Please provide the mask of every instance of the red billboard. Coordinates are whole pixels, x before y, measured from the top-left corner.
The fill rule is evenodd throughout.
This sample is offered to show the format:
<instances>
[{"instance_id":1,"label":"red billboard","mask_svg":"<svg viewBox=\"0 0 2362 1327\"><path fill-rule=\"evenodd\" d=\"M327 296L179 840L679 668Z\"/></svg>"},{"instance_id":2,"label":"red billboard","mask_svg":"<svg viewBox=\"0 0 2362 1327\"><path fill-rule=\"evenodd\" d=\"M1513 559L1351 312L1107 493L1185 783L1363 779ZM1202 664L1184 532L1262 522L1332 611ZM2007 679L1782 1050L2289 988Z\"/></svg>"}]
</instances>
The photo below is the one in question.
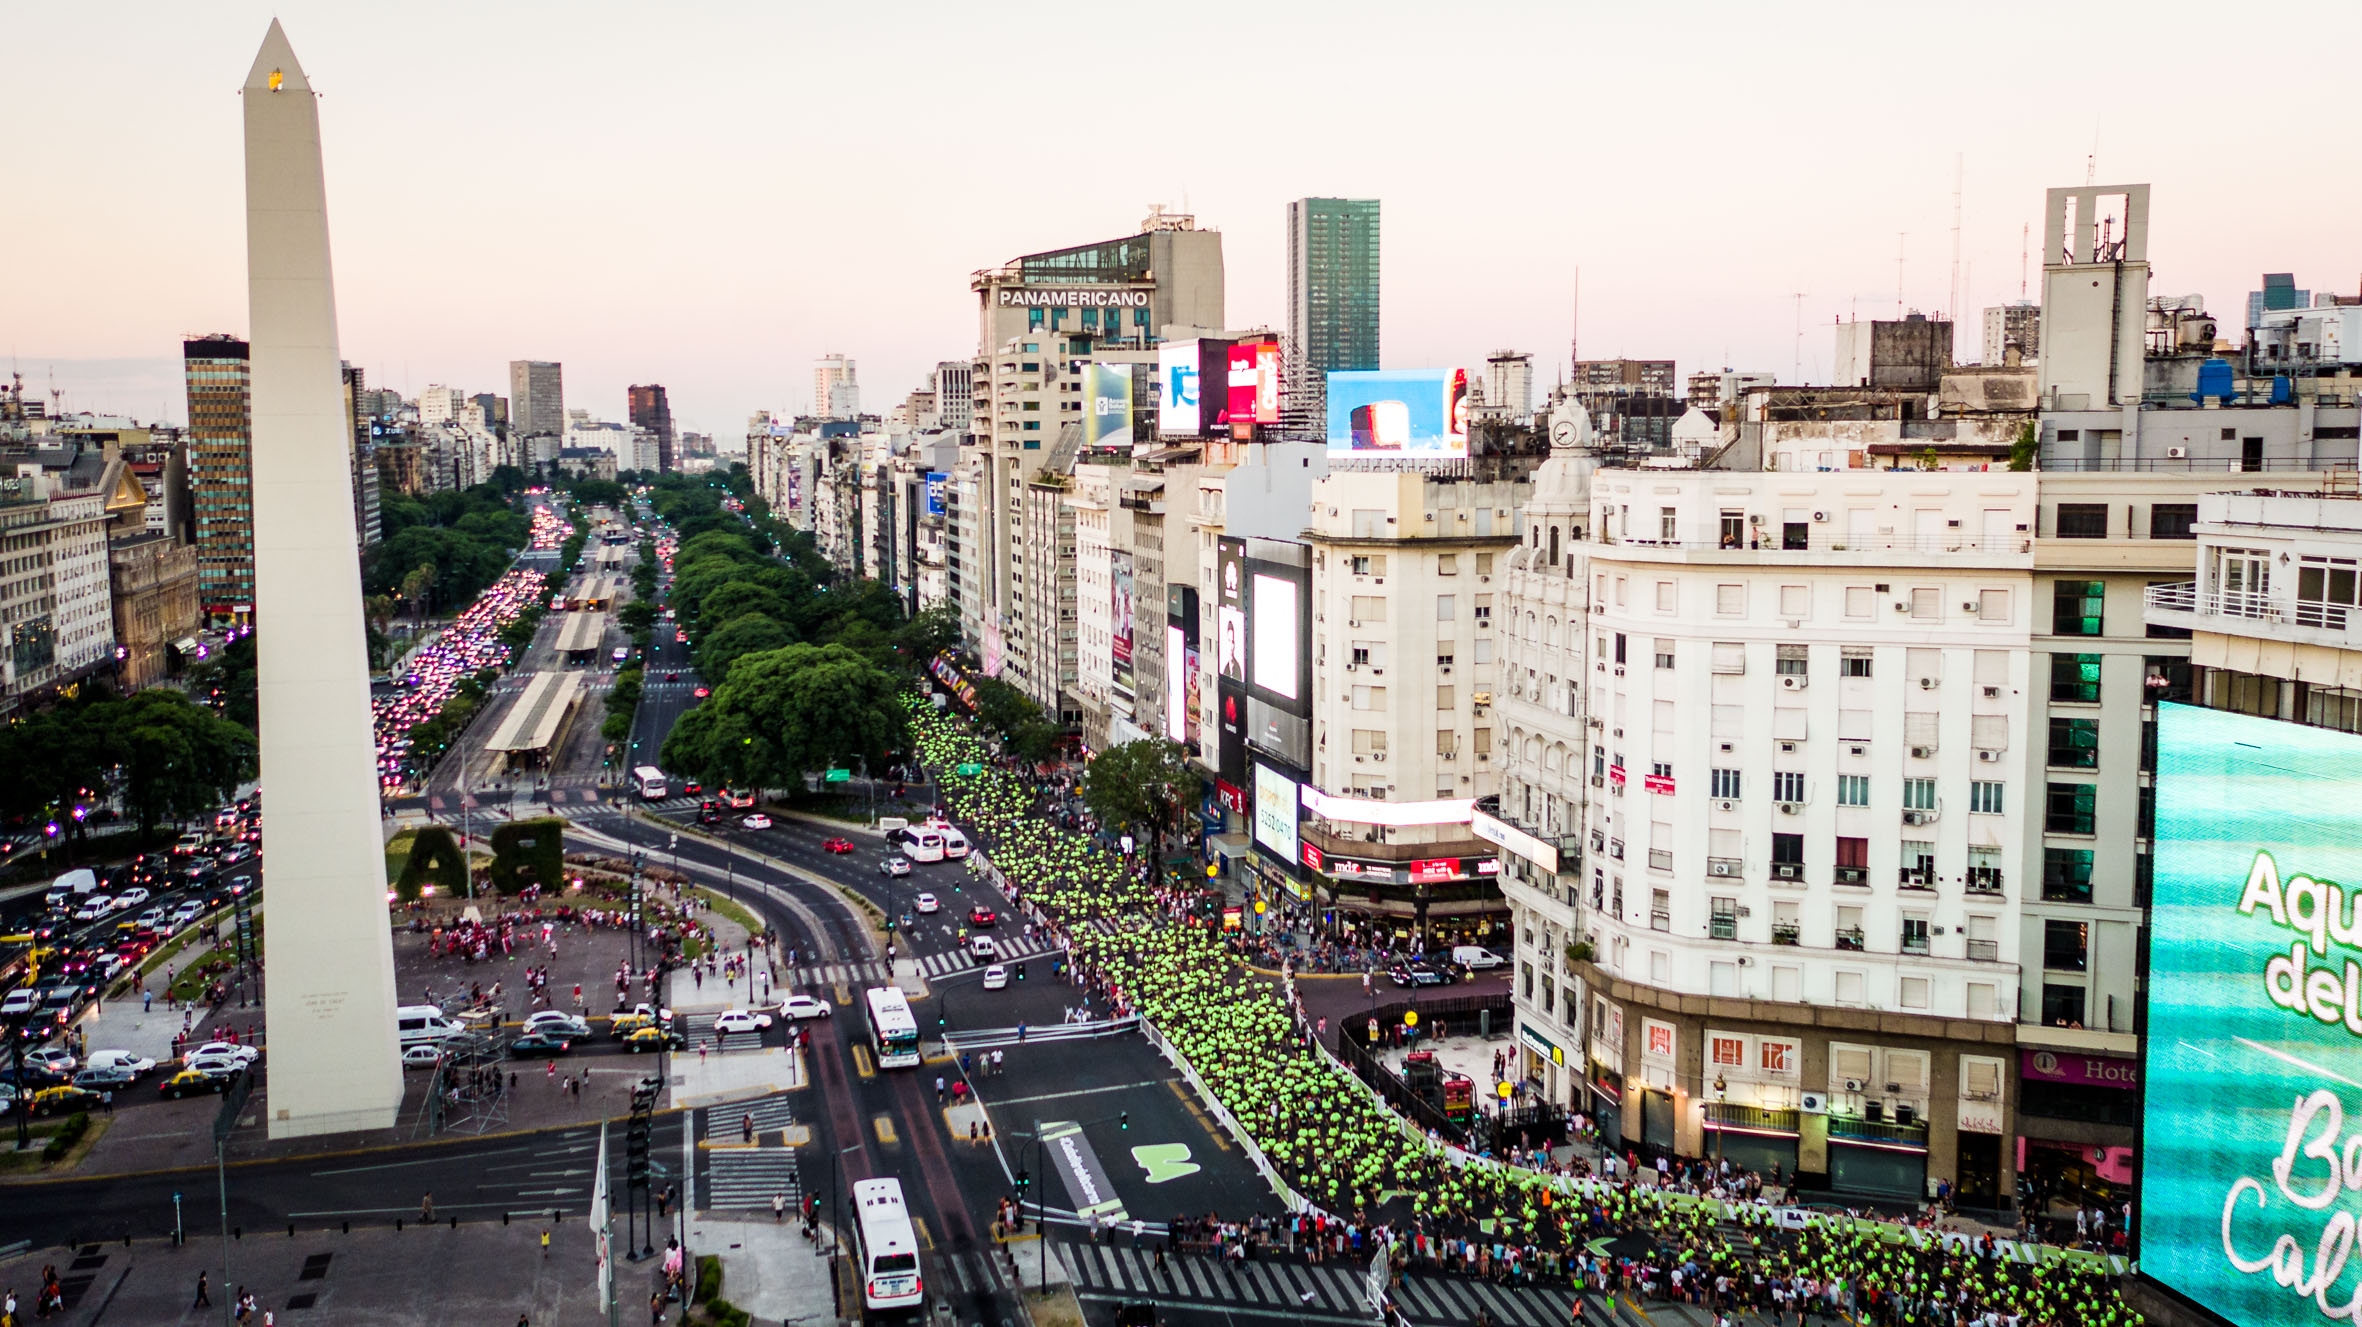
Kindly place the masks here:
<instances>
[{"instance_id":1,"label":"red billboard","mask_svg":"<svg viewBox=\"0 0 2362 1327\"><path fill-rule=\"evenodd\" d=\"M1225 422L1235 426L1246 423L1276 424L1279 418L1280 384L1279 380L1280 348L1277 340L1234 342L1228 348Z\"/></svg>"}]
</instances>

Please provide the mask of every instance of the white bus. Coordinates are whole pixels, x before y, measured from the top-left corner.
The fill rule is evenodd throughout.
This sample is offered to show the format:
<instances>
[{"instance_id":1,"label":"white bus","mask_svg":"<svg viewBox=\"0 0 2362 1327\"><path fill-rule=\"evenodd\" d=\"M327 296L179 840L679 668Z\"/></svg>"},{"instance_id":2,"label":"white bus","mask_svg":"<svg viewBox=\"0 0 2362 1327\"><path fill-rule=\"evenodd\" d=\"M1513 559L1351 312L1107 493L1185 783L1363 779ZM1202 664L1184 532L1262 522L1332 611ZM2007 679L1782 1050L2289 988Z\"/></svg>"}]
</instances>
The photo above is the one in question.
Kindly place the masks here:
<instances>
[{"instance_id":1,"label":"white bus","mask_svg":"<svg viewBox=\"0 0 2362 1327\"><path fill-rule=\"evenodd\" d=\"M921 825L898 830L889 836L889 843L913 862L941 862L947 855L946 841L943 833L933 826Z\"/></svg>"},{"instance_id":2,"label":"white bus","mask_svg":"<svg viewBox=\"0 0 2362 1327\"><path fill-rule=\"evenodd\" d=\"M871 1311L917 1308L925 1302L914 1229L899 1182L889 1177L857 1181L850 1187L855 1209L855 1232L863 1273L863 1303Z\"/></svg>"},{"instance_id":3,"label":"white bus","mask_svg":"<svg viewBox=\"0 0 2362 1327\"><path fill-rule=\"evenodd\" d=\"M636 767L632 773L638 796L641 800L660 800L669 796L669 789L666 775L658 768L653 766Z\"/></svg>"},{"instance_id":4,"label":"white bus","mask_svg":"<svg viewBox=\"0 0 2362 1327\"><path fill-rule=\"evenodd\" d=\"M903 991L893 986L867 989L865 994L870 1026L871 1048L881 1069L915 1067L920 1063L918 1028Z\"/></svg>"}]
</instances>

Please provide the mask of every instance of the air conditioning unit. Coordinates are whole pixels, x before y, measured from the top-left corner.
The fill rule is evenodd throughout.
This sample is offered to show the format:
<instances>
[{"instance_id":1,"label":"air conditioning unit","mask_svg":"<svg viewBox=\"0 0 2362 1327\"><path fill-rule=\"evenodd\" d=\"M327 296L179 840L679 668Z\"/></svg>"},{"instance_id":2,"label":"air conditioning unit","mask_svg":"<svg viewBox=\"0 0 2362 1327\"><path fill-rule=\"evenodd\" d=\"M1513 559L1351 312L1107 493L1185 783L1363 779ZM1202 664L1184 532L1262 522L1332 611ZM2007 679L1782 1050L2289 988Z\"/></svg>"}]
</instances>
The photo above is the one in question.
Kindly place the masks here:
<instances>
[{"instance_id":1,"label":"air conditioning unit","mask_svg":"<svg viewBox=\"0 0 2362 1327\"><path fill-rule=\"evenodd\" d=\"M1742 967L1751 966L1753 959L1749 956L1745 955L1741 955L1736 959L1738 966ZM1740 915L1745 916L1745 910L1742 910Z\"/></svg>"},{"instance_id":2,"label":"air conditioning unit","mask_svg":"<svg viewBox=\"0 0 2362 1327\"><path fill-rule=\"evenodd\" d=\"M1351 672L1356 671L1357 665L1349 662L1344 667L1344 671Z\"/></svg>"},{"instance_id":3,"label":"air conditioning unit","mask_svg":"<svg viewBox=\"0 0 2362 1327\"><path fill-rule=\"evenodd\" d=\"M1747 518L1749 524L1760 525L1764 523L1764 516L1760 513L1750 513Z\"/></svg>"},{"instance_id":4,"label":"air conditioning unit","mask_svg":"<svg viewBox=\"0 0 2362 1327\"><path fill-rule=\"evenodd\" d=\"M1816 511L1812 513L1812 520L1816 523L1826 523L1830 518L1827 512L1821 511Z\"/></svg>"},{"instance_id":5,"label":"air conditioning unit","mask_svg":"<svg viewBox=\"0 0 2362 1327\"><path fill-rule=\"evenodd\" d=\"M1730 876L1738 873L1736 867L1731 863L1723 861L1710 862L1709 874L1717 876Z\"/></svg>"},{"instance_id":6,"label":"air conditioning unit","mask_svg":"<svg viewBox=\"0 0 2362 1327\"><path fill-rule=\"evenodd\" d=\"M1358 620L1349 620L1347 625L1351 628L1357 628L1361 626Z\"/></svg>"},{"instance_id":7,"label":"air conditioning unit","mask_svg":"<svg viewBox=\"0 0 2362 1327\"><path fill-rule=\"evenodd\" d=\"M2002 689L1998 686L1986 686L1982 688L1983 697L1989 699L1996 699L2000 697Z\"/></svg>"},{"instance_id":8,"label":"air conditioning unit","mask_svg":"<svg viewBox=\"0 0 2362 1327\"><path fill-rule=\"evenodd\" d=\"M1825 1095L1817 1092L1804 1092L1799 1095L1799 1111L1804 1114L1823 1115L1827 1113L1828 1103Z\"/></svg>"},{"instance_id":9,"label":"air conditioning unit","mask_svg":"<svg viewBox=\"0 0 2362 1327\"><path fill-rule=\"evenodd\" d=\"M2165 452L2167 459L2187 459L2188 451L2186 447L2168 447Z\"/></svg>"},{"instance_id":10,"label":"air conditioning unit","mask_svg":"<svg viewBox=\"0 0 2362 1327\"><path fill-rule=\"evenodd\" d=\"M1387 761L1387 753L1383 751L1373 753L1372 759L1376 762L1381 763Z\"/></svg>"},{"instance_id":11,"label":"air conditioning unit","mask_svg":"<svg viewBox=\"0 0 2362 1327\"><path fill-rule=\"evenodd\" d=\"M1980 749L1977 753L1977 759L1982 762L1992 763L1999 762L2002 757L2002 751L1990 749Z\"/></svg>"},{"instance_id":12,"label":"air conditioning unit","mask_svg":"<svg viewBox=\"0 0 2362 1327\"><path fill-rule=\"evenodd\" d=\"M1795 802L1783 802L1778 804L1781 814L1792 816L1802 814L1803 804Z\"/></svg>"},{"instance_id":13,"label":"air conditioning unit","mask_svg":"<svg viewBox=\"0 0 2362 1327\"><path fill-rule=\"evenodd\" d=\"M1797 744L1793 742L1784 741L1779 744L1779 748L1782 753L1794 753L1797 748Z\"/></svg>"},{"instance_id":14,"label":"air conditioning unit","mask_svg":"<svg viewBox=\"0 0 2362 1327\"><path fill-rule=\"evenodd\" d=\"M1919 685L1923 690L1937 687L1937 679L1930 677L1923 677L1917 680Z\"/></svg>"},{"instance_id":15,"label":"air conditioning unit","mask_svg":"<svg viewBox=\"0 0 2362 1327\"><path fill-rule=\"evenodd\" d=\"M1735 811L1738 803L1733 799L1723 799L1716 802L1716 809L1725 812ZM1717 873L1728 874L1718 865L1715 869Z\"/></svg>"},{"instance_id":16,"label":"air conditioning unit","mask_svg":"<svg viewBox=\"0 0 2362 1327\"><path fill-rule=\"evenodd\" d=\"M1718 744L1721 752L1728 753L1734 751L1735 747L1733 743L1726 742Z\"/></svg>"},{"instance_id":17,"label":"air conditioning unit","mask_svg":"<svg viewBox=\"0 0 2362 1327\"><path fill-rule=\"evenodd\" d=\"M1594 715L1587 720L1588 726L1593 729L1600 729L1604 727L1604 721Z\"/></svg>"},{"instance_id":18,"label":"air conditioning unit","mask_svg":"<svg viewBox=\"0 0 2362 1327\"><path fill-rule=\"evenodd\" d=\"M1448 675L1453 671L1451 665L1442 665L1439 670L1441 674Z\"/></svg>"},{"instance_id":19,"label":"air conditioning unit","mask_svg":"<svg viewBox=\"0 0 2362 1327\"><path fill-rule=\"evenodd\" d=\"M1848 749L1850 755L1859 757L1867 755L1867 747L1863 745L1851 745Z\"/></svg>"},{"instance_id":20,"label":"air conditioning unit","mask_svg":"<svg viewBox=\"0 0 2362 1327\"><path fill-rule=\"evenodd\" d=\"M1614 675L1620 677L1625 675L1626 669L1624 665L1616 665L1613 670Z\"/></svg>"},{"instance_id":21,"label":"air conditioning unit","mask_svg":"<svg viewBox=\"0 0 2362 1327\"><path fill-rule=\"evenodd\" d=\"M1915 746L1910 749L1911 756L1916 759L1924 759L1931 758L1935 752L1935 748L1928 746Z\"/></svg>"},{"instance_id":22,"label":"air conditioning unit","mask_svg":"<svg viewBox=\"0 0 2362 1327\"><path fill-rule=\"evenodd\" d=\"M1900 612L1906 612L1910 611L1910 604L1906 601L1896 601L1893 606L1895 611Z\"/></svg>"},{"instance_id":23,"label":"air conditioning unit","mask_svg":"<svg viewBox=\"0 0 2362 1327\"><path fill-rule=\"evenodd\" d=\"M1860 1093L1863 1089L1863 1084L1861 1080L1851 1078L1844 1080L1844 1090L1849 1093Z\"/></svg>"},{"instance_id":24,"label":"air conditioning unit","mask_svg":"<svg viewBox=\"0 0 2362 1327\"><path fill-rule=\"evenodd\" d=\"M1932 823L1934 816L1932 812L1920 810L1910 810L1903 813L1903 822L1908 825L1923 825Z\"/></svg>"},{"instance_id":25,"label":"air conditioning unit","mask_svg":"<svg viewBox=\"0 0 2362 1327\"><path fill-rule=\"evenodd\" d=\"M1356 754L1354 758L1357 763L1363 763L1365 759L1365 756L1361 754Z\"/></svg>"},{"instance_id":26,"label":"air conditioning unit","mask_svg":"<svg viewBox=\"0 0 2362 1327\"><path fill-rule=\"evenodd\" d=\"M1961 611L1965 614L1974 614L1980 611L1979 604L1975 601L1964 601L1961 605Z\"/></svg>"},{"instance_id":27,"label":"air conditioning unit","mask_svg":"<svg viewBox=\"0 0 2362 1327\"><path fill-rule=\"evenodd\" d=\"M1624 729L1620 726L1612 729L1612 737L1621 738L1624 736Z\"/></svg>"},{"instance_id":28,"label":"air conditioning unit","mask_svg":"<svg viewBox=\"0 0 2362 1327\"><path fill-rule=\"evenodd\" d=\"M1780 676L1780 684L1783 690L1796 691L1805 689L1808 683L1808 678L1803 675L1788 674Z\"/></svg>"}]
</instances>

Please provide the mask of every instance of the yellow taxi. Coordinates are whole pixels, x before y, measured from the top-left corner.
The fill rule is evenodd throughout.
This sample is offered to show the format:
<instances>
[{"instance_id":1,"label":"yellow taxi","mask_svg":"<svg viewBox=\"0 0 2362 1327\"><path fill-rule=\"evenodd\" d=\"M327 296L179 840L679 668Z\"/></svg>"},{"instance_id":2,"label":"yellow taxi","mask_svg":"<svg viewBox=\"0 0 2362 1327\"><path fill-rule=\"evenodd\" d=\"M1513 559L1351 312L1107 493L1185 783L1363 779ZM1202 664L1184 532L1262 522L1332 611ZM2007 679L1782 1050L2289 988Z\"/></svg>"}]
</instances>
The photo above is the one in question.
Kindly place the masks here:
<instances>
[{"instance_id":1,"label":"yellow taxi","mask_svg":"<svg viewBox=\"0 0 2362 1327\"><path fill-rule=\"evenodd\" d=\"M628 1033L623 1039L624 1048L634 1052L651 1051L680 1048L680 1039L668 1029L654 1026L642 1026Z\"/></svg>"},{"instance_id":2,"label":"yellow taxi","mask_svg":"<svg viewBox=\"0 0 2362 1327\"><path fill-rule=\"evenodd\" d=\"M30 1105L32 1113L38 1115L64 1113L95 1108L100 1101L100 1093L68 1085L60 1085L40 1089L33 1094Z\"/></svg>"},{"instance_id":3,"label":"yellow taxi","mask_svg":"<svg viewBox=\"0 0 2362 1327\"><path fill-rule=\"evenodd\" d=\"M160 1094L167 1099L177 1099L188 1095L221 1092L228 1081L226 1076L195 1070L182 1070L164 1079L159 1085Z\"/></svg>"}]
</instances>

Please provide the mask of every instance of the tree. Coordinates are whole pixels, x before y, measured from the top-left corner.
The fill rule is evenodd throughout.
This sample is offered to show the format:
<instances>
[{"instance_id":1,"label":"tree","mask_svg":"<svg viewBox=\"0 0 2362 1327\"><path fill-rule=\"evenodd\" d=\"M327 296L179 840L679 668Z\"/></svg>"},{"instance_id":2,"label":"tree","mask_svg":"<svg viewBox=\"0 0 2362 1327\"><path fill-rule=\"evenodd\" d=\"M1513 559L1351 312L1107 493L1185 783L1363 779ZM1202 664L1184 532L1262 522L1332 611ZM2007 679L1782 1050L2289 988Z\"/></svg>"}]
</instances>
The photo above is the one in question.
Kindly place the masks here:
<instances>
[{"instance_id":1,"label":"tree","mask_svg":"<svg viewBox=\"0 0 2362 1327\"><path fill-rule=\"evenodd\" d=\"M844 646L798 644L740 658L707 702L688 711L675 726L662 751L663 766L729 786L794 787L807 771L847 764L864 757L877 764L903 740L904 720L897 677Z\"/></svg>"},{"instance_id":2,"label":"tree","mask_svg":"<svg viewBox=\"0 0 2362 1327\"><path fill-rule=\"evenodd\" d=\"M718 687L727 681L731 670L739 660L753 654L766 653L796 643L794 635L788 627L761 614L750 613L726 622L706 635L695 653L699 672L710 687Z\"/></svg>"},{"instance_id":3,"label":"tree","mask_svg":"<svg viewBox=\"0 0 2362 1327\"><path fill-rule=\"evenodd\" d=\"M945 650L957 647L961 639L958 612L948 604L939 604L922 610L895 631L895 648L911 664L922 666Z\"/></svg>"},{"instance_id":4,"label":"tree","mask_svg":"<svg viewBox=\"0 0 2362 1327\"><path fill-rule=\"evenodd\" d=\"M657 607L647 600L636 599L624 604L617 612L617 622L628 631L652 628L657 618Z\"/></svg>"},{"instance_id":5,"label":"tree","mask_svg":"<svg viewBox=\"0 0 2362 1327\"><path fill-rule=\"evenodd\" d=\"M995 678L976 678L974 682L975 700L978 718L984 725L1005 737L1013 736L1028 722L1043 718L1041 707L1010 684Z\"/></svg>"},{"instance_id":6,"label":"tree","mask_svg":"<svg viewBox=\"0 0 2362 1327\"><path fill-rule=\"evenodd\" d=\"M1085 804L1103 824L1139 833L1145 831L1155 856L1161 860L1164 833L1175 825L1197 791L1199 780L1189 767L1180 745L1159 739L1141 739L1110 748L1092 759L1085 770L1081 793Z\"/></svg>"},{"instance_id":7,"label":"tree","mask_svg":"<svg viewBox=\"0 0 2362 1327\"><path fill-rule=\"evenodd\" d=\"M205 815L233 795L238 785L257 771L257 754L254 734L194 704L177 691L150 688L129 698L92 707L92 718L101 725L106 747L119 765L123 798L144 832L164 822Z\"/></svg>"},{"instance_id":8,"label":"tree","mask_svg":"<svg viewBox=\"0 0 2362 1327\"><path fill-rule=\"evenodd\" d=\"M431 606L431 596L437 573L432 562L423 562L406 573L399 583L400 597L410 605L411 614L414 620L423 620Z\"/></svg>"},{"instance_id":9,"label":"tree","mask_svg":"<svg viewBox=\"0 0 2362 1327\"><path fill-rule=\"evenodd\" d=\"M2034 470L2039 448L2039 436L2036 424L2029 420L2022 427L2010 450L2007 469L2016 473Z\"/></svg>"},{"instance_id":10,"label":"tree","mask_svg":"<svg viewBox=\"0 0 2362 1327\"><path fill-rule=\"evenodd\" d=\"M225 718L251 731L258 729L256 634L250 631L227 644L220 652L201 662L191 676L189 694L211 702Z\"/></svg>"}]
</instances>

